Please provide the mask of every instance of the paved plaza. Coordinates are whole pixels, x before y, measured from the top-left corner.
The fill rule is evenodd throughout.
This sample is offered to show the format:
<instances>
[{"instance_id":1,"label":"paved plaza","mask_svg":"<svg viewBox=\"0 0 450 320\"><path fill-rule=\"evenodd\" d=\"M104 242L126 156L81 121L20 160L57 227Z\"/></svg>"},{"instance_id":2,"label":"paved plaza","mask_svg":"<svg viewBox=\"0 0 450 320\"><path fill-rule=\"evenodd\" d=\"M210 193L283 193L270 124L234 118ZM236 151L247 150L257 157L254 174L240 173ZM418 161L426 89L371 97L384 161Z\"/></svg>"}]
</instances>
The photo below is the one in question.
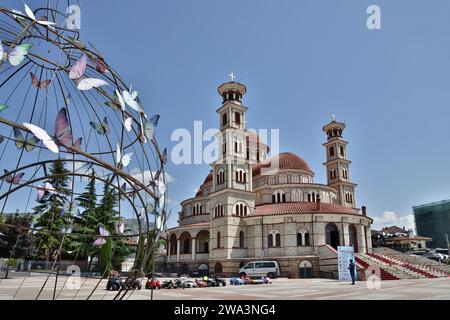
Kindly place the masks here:
<instances>
[{"instance_id":1,"label":"paved plaza","mask_svg":"<svg viewBox=\"0 0 450 320\"><path fill-rule=\"evenodd\" d=\"M170 289L154 290L154 299L161 300L192 300L219 299L256 300L260 299L277 300L288 300L293 299L306 300L381 300L428 299L450 300L450 278L386 281L382 281L380 289L368 289L365 282L358 282L353 287L350 283L327 279L289 279L282 278L274 280L272 284L266 285L248 285L219 287L186 289ZM40 275L29 277L15 277L5 280L0 280L0 300L25 299L34 300L38 294L47 277ZM96 300L100 299L111 300L118 293L105 290L106 280L90 279L81 279L82 289L70 289L65 277L59 277L55 298L65 300L85 300L98 283L97 288L90 299ZM141 299L146 300L151 299L151 291L143 289L134 291L125 297L129 300ZM39 299L52 299L55 277L50 277L44 289L41 293Z\"/></svg>"}]
</instances>

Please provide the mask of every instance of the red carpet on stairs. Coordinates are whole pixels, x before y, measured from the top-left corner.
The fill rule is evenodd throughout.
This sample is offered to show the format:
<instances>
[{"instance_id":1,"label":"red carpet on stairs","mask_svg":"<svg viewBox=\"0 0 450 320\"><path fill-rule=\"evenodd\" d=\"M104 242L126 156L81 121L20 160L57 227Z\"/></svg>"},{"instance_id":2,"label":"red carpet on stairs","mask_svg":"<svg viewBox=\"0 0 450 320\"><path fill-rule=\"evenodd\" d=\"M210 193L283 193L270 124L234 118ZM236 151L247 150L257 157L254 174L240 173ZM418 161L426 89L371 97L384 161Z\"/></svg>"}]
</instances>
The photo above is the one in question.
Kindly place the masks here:
<instances>
[{"instance_id":1,"label":"red carpet on stairs","mask_svg":"<svg viewBox=\"0 0 450 320\"><path fill-rule=\"evenodd\" d=\"M380 272L380 276L381 280L398 280L400 279L387 271L380 267L379 266ZM367 269L371 266L369 264L358 257L355 257L356 262L363 266L366 270Z\"/></svg>"}]
</instances>

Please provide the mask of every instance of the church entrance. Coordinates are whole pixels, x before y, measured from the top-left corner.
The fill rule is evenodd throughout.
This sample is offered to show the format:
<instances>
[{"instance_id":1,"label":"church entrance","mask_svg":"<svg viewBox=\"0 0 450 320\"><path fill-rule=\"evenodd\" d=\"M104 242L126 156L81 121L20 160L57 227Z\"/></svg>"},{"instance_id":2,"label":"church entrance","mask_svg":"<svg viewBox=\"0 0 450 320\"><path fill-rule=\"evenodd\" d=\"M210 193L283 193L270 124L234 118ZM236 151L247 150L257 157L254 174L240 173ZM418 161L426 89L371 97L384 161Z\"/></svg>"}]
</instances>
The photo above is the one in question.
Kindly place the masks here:
<instances>
[{"instance_id":1,"label":"church entrance","mask_svg":"<svg viewBox=\"0 0 450 320\"><path fill-rule=\"evenodd\" d=\"M327 244L336 249L340 245L339 238L339 232L337 226L333 223L328 223L325 228L326 238L326 244Z\"/></svg>"},{"instance_id":2,"label":"church entrance","mask_svg":"<svg viewBox=\"0 0 450 320\"><path fill-rule=\"evenodd\" d=\"M356 228L354 225L350 225L349 228L349 235L350 245L354 247L354 252L357 253L358 251L357 233Z\"/></svg>"},{"instance_id":3,"label":"church entrance","mask_svg":"<svg viewBox=\"0 0 450 320\"><path fill-rule=\"evenodd\" d=\"M299 263L299 278L312 278L313 276L313 268L312 263L308 260L304 260Z\"/></svg>"}]
</instances>

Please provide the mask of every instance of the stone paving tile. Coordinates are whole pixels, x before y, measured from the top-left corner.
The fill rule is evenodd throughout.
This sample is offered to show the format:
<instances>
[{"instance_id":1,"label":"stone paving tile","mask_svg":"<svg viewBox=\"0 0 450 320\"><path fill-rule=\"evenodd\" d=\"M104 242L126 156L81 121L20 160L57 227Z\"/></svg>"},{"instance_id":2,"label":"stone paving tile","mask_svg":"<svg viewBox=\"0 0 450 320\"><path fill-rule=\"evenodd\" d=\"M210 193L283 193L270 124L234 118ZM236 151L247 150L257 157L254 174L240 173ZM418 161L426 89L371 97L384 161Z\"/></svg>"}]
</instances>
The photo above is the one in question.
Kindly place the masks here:
<instances>
[{"instance_id":1,"label":"stone paving tile","mask_svg":"<svg viewBox=\"0 0 450 320\"><path fill-rule=\"evenodd\" d=\"M280 300L296 299L300 300L307 299L328 299L345 300L352 299L356 300L365 299L439 299L450 300L450 278L440 278L438 279L430 279L391 281L381 281L381 290L370 290L366 287L365 282L357 282L355 286L351 286L348 282L342 282L326 279L275 279L272 285L252 285L230 286L215 288L177 289L154 290L154 300L203 300L226 299L244 299L253 300L257 299ZM13 298L34 300L46 278L41 276L24 278L16 278L0 281L0 300L9 300ZM97 279L82 280L83 287L79 290L71 290L65 285L65 279L61 278L57 286L57 299L85 300L92 290L98 283ZM95 300L112 300L118 292L109 292L105 290L106 280L102 280L97 289L90 299ZM53 299L54 278L50 278L41 294L39 299ZM150 299L151 291L143 289L129 294L124 298L129 300L140 299Z\"/></svg>"}]
</instances>

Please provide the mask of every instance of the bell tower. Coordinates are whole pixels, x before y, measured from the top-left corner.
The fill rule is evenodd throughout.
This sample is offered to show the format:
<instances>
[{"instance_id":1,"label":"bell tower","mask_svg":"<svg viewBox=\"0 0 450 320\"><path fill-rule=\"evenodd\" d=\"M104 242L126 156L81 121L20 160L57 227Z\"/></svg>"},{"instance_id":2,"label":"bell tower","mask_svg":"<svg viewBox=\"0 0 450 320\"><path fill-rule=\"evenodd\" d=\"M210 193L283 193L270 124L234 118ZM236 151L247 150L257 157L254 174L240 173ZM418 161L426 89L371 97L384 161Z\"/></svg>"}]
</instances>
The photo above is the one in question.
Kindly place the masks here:
<instances>
[{"instance_id":1,"label":"bell tower","mask_svg":"<svg viewBox=\"0 0 450 320\"><path fill-rule=\"evenodd\" d=\"M218 87L218 92L222 99L221 105L216 111L219 116L219 130L217 137L219 148L217 160L210 164L213 170L213 189L208 204L211 219L210 230L211 247L210 266L217 260L231 258L231 252L238 244L239 235L243 228L243 217L249 214L255 205L255 196L252 190L252 168L256 160L256 153L247 152L248 142L246 128L246 115L247 108L243 105L242 100L247 90L245 85L234 81L234 74L230 73L230 82L224 83ZM224 270L228 267L224 265Z\"/></svg>"},{"instance_id":2,"label":"bell tower","mask_svg":"<svg viewBox=\"0 0 450 320\"><path fill-rule=\"evenodd\" d=\"M347 157L347 148L348 142L343 139L343 132L346 126L343 122L337 122L334 115L332 115L332 121L324 126L323 129L327 136L327 142L323 144L326 150L326 162L323 164L326 166L327 174L327 184L338 191L338 200L340 205L356 208L355 188L358 184L351 183L350 178L349 167L351 162Z\"/></svg>"}]
</instances>

